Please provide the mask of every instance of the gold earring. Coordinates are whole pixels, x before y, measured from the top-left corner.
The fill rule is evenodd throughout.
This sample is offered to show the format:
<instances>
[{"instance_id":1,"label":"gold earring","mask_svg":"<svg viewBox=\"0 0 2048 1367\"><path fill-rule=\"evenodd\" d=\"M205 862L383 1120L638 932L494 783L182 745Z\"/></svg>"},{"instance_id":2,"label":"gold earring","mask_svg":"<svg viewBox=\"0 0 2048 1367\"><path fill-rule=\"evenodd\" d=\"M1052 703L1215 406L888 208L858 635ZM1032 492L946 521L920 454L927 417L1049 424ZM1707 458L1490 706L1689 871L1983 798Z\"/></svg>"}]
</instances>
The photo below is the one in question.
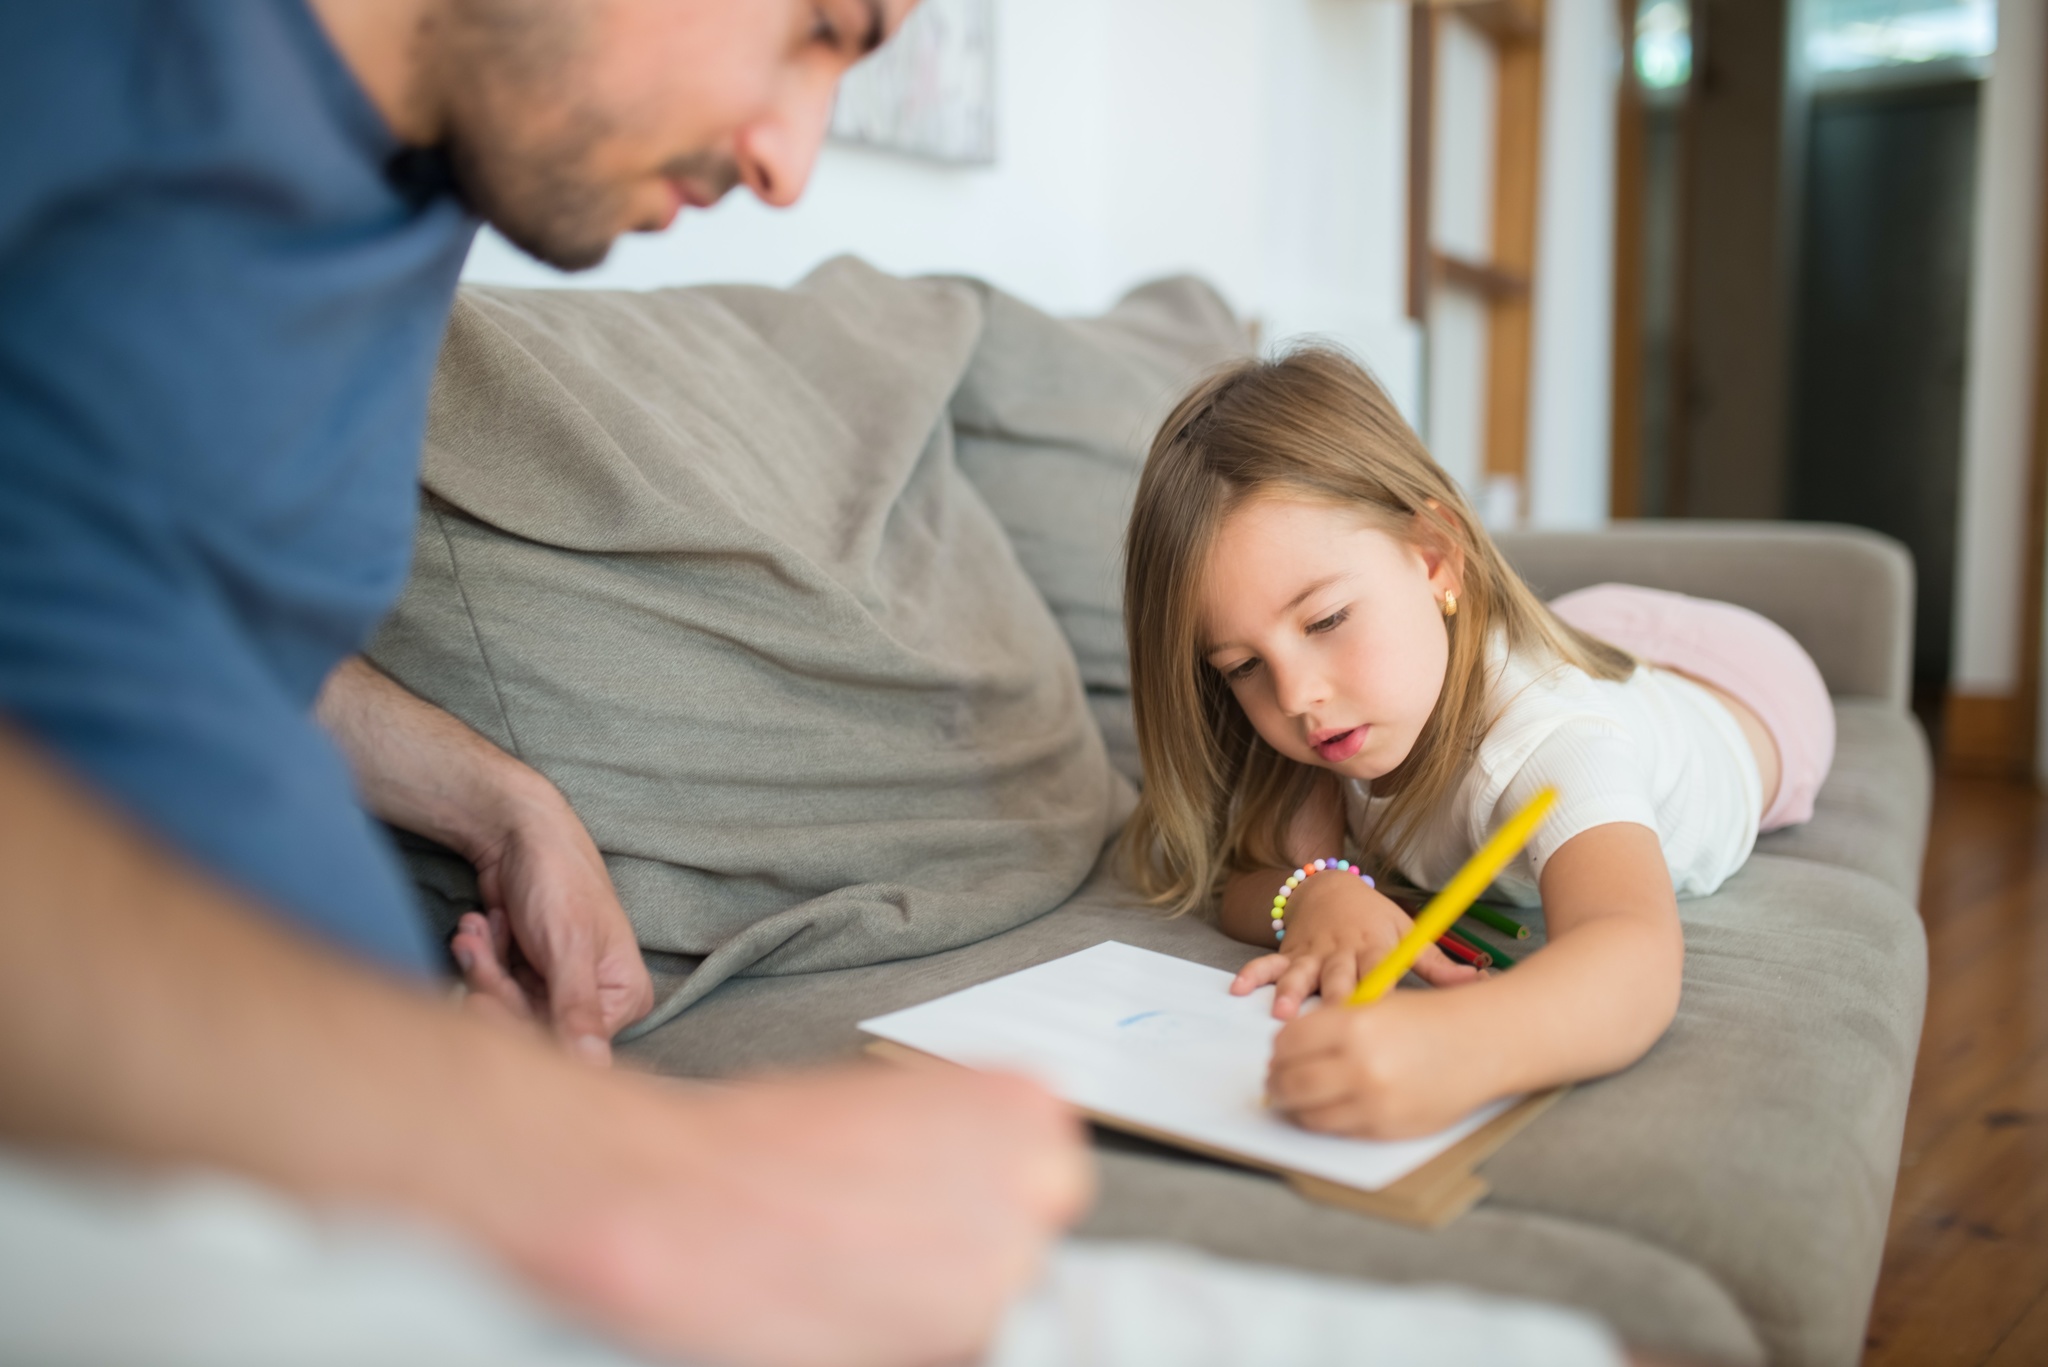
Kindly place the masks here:
<instances>
[{"instance_id":1,"label":"gold earring","mask_svg":"<svg viewBox=\"0 0 2048 1367\"><path fill-rule=\"evenodd\" d=\"M1442 614L1446 619L1455 617L1458 607L1457 598L1454 592L1447 591L1442 601Z\"/></svg>"}]
</instances>

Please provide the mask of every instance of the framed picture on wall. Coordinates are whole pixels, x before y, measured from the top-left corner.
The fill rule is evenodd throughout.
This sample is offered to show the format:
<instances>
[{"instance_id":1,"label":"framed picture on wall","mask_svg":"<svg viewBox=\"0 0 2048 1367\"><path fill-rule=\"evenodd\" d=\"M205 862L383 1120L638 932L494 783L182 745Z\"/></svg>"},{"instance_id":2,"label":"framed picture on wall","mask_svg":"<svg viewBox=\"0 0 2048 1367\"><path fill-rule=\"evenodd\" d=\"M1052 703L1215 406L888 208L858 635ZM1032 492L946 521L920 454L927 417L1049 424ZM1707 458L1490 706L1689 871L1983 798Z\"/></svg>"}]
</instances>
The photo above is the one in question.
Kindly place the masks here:
<instances>
[{"instance_id":1,"label":"framed picture on wall","mask_svg":"<svg viewBox=\"0 0 2048 1367\"><path fill-rule=\"evenodd\" d=\"M953 164L990 164L996 157L995 115L994 0L924 0L889 43L852 69L841 84L830 130L836 140Z\"/></svg>"}]
</instances>

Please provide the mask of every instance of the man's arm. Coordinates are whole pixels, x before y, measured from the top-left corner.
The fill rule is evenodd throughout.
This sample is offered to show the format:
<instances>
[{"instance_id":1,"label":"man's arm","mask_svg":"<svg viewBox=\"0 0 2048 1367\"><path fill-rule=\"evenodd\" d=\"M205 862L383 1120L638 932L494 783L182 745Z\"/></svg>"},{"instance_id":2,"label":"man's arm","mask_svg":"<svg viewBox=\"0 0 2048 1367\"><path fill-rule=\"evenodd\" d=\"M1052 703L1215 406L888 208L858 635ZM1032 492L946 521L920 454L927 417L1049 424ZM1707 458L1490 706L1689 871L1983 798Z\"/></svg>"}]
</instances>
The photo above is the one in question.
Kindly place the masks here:
<instances>
[{"instance_id":1,"label":"man's arm","mask_svg":"<svg viewBox=\"0 0 2048 1367\"><path fill-rule=\"evenodd\" d=\"M444 711L415 696L360 658L350 658L330 676L317 702L317 717L343 750L372 812L386 822L449 846L475 865L487 915L465 915L451 946L468 986L521 1015L540 1018L565 1042L592 1061L609 1061L610 1037L653 1007L652 984L599 851L561 793L544 777Z\"/></svg>"},{"instance_id":2,"label":"man's arm","mask_svg":"<svg viewBox=\"0 0 2048 1367\"><path fill-rule=\"evenodd\" d=\"M953 1071L847 1070L757 1085L699 1088L591 1069L326 952L227 894L116 821L3 730L0 737L0 1139L46 1148L237 1171L314 1202L391 1208L453 1228L599 1329L658 1350L761 1365L964 1359L987 1339L1006 1300L1032 1276L1053 1230L1080 1210L1087 1184L1084 1152L1072 1117L1031 1083Z\"/></svg>"}]
</instances>

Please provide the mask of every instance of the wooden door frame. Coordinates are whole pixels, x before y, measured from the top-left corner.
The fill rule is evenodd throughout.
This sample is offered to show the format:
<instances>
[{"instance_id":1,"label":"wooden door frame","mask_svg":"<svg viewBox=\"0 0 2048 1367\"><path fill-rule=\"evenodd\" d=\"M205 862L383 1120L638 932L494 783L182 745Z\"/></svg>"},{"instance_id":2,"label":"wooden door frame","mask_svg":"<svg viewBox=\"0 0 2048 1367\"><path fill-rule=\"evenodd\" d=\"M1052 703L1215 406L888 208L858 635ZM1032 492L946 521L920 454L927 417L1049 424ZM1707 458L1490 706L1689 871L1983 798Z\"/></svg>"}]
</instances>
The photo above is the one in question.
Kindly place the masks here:
<instances>
[{"instance_id":1,"label":"wooden door frame","mask_svg":"<svg viewBox=\"0 0 2048 1367\"><path fill-rule=\"evenodd\" d=\"M1616 0L1625 65L1617 88L1615 128L1616 148L1612 370L1609 515L1620 520L1643 515L1642 383L1643 307L1646 108L1633 73L1634 0Z\"/></svg>"},{"instance_id":2,"label":"wooden door frame","mask_svg":"<svg viewBox=\"0 0 2048 1367\"><path fill-rule=\"evenodd\" d=\"M1942 702L1940 746L1941 766L1948 771L1972 775L2029 778L2048 787L2048 771L2040 763L2044 633L2043 612L2048 609L2048 211L2037 222L2035 252L2040 274L2036 283L2034 384L2025 490L2026 503L2021 556L2016 570L2021 576L2017 631L2018 665L2014 691L2009 695L1959 694L1951 684ZM2042 145L2044 187L2048 187L2048 135Z\"/></svg>"},{"instance_id":3,"label":"wooden door frame","mask_svg":"<svg viewBox=\"0 0 2048 1367\"><path fill-rule=\"evenodd\" d=\"M1514 477L1526 512L1528 438L1531 400L1532 306L1540 199L1545 0L1413 0L1410 8L1408 222L1408 314L1427 331L1430 295L1439 287L1475 294L1481 301L1488 319L1482 477ZM1436 25L1464 21L1492 43L1497 59L1491 258L1477 261L1436 250L1432 230Z\"/></svg>"}]
</instances>

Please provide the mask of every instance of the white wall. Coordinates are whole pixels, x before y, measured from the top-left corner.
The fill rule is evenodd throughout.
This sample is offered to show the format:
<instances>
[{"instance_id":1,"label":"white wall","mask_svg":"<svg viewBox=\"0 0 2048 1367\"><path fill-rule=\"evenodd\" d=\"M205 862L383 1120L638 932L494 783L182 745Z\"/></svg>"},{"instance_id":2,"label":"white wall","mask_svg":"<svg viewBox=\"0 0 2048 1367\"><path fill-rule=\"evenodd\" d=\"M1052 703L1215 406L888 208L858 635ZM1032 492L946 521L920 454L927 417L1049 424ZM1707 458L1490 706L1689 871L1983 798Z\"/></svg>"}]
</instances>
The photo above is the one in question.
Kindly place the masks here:
<instances>
[{"instance_id":1,"label":"white wall","mask_svg":"<svg viewBox=\"0 0 2048 1367\"><path fill-rule=\"evenodd\" d=\"M790 284L827 257L851 251L890 271L974 273L1054 312L1098 311L1139 281L1182 269L1205 275L1272 340L1310 332L1344 343L1376 369L1405 411L1419 419L1423 372L1419 331L1405 316L1407 6L1370 0L998 0L998 162L989 168L948 168L839 144L826 147L806 198L791 211L770 211L742 193L658 236L626 239L599 270L566 278L523 257L491 233L480 238L464 274L473 281L628 288L722 281ZM1536 324L1530 506L1535 522L1581 525L1605 513L1613 59L1609 0L1552 0Z\"/></svg>"},{"instance_id":2,"label":"white wall","mask_svg":"<svg viewBox=\"0 0 2048 1367\"><path fill-rule=\"evenodd\" d=\"M2048 59L2048 19L2039 0L2001 0L1997 50L1981 104L1960 500L1952 689L1963 694L2011 695L2017 687L2026 490L2033 413L2040 237L2044 57Z\"/></svg>"},{"instance_id":3,"label":"white wall","mask_svg":"<svg viewBox=\"0 0 2048 1367\"><path fill-rule=\"evenodd\" d=\"M1262 174L1253 184L1262 201L1264 269L1257 311L1272 339L1306 332L1327 336L1349 347L1373 366L1406 413L1417 418L1421 371L1419 330L1406 318L1407 94L1408 35L1406 5L1350 0L1239 0L1264 19ZM1150 7L1168 24L1188 7L1188 0L1155 1ZM1143 30L1132 34L1133 50L1143 50ZM1130 154L1143 159L1146 147L1137 145Z\"/></svg>"},{"instance_id":4,"label":"white wall","mask_svg":"<svg viewBox=\"0 0 2048 1367\"><path fill-rule=\"evenodd\" d=\"M1095 308L1106 302L1116 281L1110 236L1110 189L1119 150L1105 133L1111 119L1110 8L1093 0L1012 0L998 5L998 165L955 169L852 147L828 145L802 203L788 211L771 210L741 191L710 212L689 212L666 234L624 238L599 270L565 278L525 258L492 234L483 235L469 260L467 278L508 283L630 288L723 281L788 284L834 253L853 252L894 271L973 271L1057 310ZM1198 227L1212 273L1227 289L1245 287L1242 212L1220 204ZM1162 244L1168 257L1181 244Z\"/></svg>"},{"instance_id":5,"label":"white wall","mask_svg":"<svg viewBox=\"0 0 2048 1367\"><path fill-rule=\"evenodd\" d=\"M1406 7L1349 0L998 0L998 163L985 169L941 166L837 144L826 147L807 196L794 210L771 211L741 193L658 236L624 240L600 270L567 279L526 259L491 233L478 240L465 276L478 281L632 288L723 280L789 284L830 255L851 251L890 271L974 273L1055 312L1098 311L1132 285L1171 271L1194 270L1217 284L1240 312L1261 319L1269 339L1305 330L1326 333L1365 356L1411 412L1418 371L1415 333L1404 317Z\"/></svg>"},{"instance_id":6,"label":"white wall","mask_svg":"<svg viewBox=\"0 0 2048 1367\"><path fill-rule=\"evenodd\" d=\"M1594 527L1607 519L1611 434L1616 91L1621 59L1618 19L1612 0L1553 0L1547 5L1527 463L1523 485L1506 476L1481 484L1488 360L1486 311L1473 295L1442 288L1433 294L1427 350L1427 432L1436 456L1471 491L1488 526ZM1472 261L1492 256L1497 66L1492 45L1463 23L1441 24L1435 97L1437 153L1431 212L1435 247Z\"/></svg>"},{"instance_id":7,"label":"white wall","mask_svg":"<svg viewBox=\"0 0 2048 1367\"><path fill-rule=\"evenodd\" d=\"M1532 346L1532 395L1527 500L1532 526L1582 529L1606 523L1611 466L1616 104L1622 54L1617 7L1609 0L1550 0L1547 11L1543 141Z\"/></svg>"},{"instance_id":8,"label":"white wall","mask_svg":"<svg viewBox=\"0 0 2048 1367\"><path fill-rule=\"evenodd\" d=\"M1468 24L1448 20L1438 25L1432 98L1434 155L1430 188L1430 226L1433 248L1479 263L1493 257L1498 65L1494 44ZM1520 520L1519 496L1510 497L1503 508L1489 508L1483 481L1490 360L1490 313L1480 295L1463 289L1436 288L1430 293L1427 343L1425 435L1438 462L1465 487L1484 523L1495 528Z\"/></svg>"}]
</instances>

